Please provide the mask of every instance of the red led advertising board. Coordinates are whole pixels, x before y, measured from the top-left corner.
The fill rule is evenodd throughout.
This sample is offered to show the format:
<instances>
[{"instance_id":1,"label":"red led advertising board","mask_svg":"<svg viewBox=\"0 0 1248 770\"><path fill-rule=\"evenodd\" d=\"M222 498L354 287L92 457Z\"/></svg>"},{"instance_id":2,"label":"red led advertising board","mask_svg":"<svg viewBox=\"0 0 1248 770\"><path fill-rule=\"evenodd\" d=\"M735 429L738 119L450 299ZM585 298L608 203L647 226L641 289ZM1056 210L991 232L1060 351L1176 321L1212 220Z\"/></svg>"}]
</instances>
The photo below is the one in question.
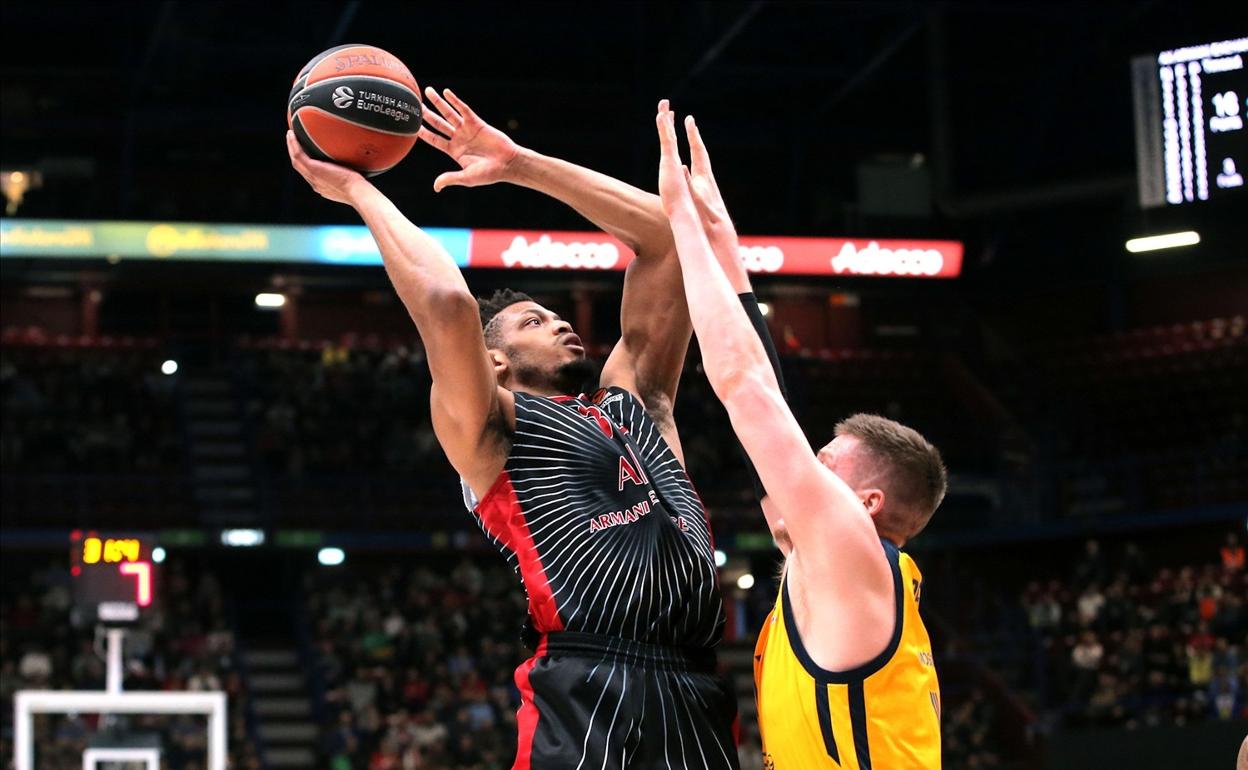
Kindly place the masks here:
<instances>
[{"instance_id":1,"label":"red led advertising board","mask_svg":"<svg viewBox=\"0 0 1248 770\"><path fill-rule=\"evenodd\" d=\"M929 278L953 278L961 274L963 245L955 241L741 236L742 260L750 272L760 274L815 276L863 276ZM601 233L570 231L529 231L473 230L468 263L471 267L514 269L556 269L586 271L622 271L634 257L631 251L616 239Z\"/></svg>"}]
</instances>

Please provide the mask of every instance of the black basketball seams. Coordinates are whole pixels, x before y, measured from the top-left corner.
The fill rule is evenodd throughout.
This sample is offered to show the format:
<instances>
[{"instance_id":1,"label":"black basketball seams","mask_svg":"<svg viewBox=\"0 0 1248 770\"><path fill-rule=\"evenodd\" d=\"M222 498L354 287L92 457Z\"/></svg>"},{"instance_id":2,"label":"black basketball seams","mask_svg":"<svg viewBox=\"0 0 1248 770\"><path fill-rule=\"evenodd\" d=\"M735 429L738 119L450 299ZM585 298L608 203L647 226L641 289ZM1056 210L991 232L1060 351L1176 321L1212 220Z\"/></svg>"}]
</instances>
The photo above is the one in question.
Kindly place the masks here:
<instances>
[{"instance_id":1,"label":"black basketball seams","mask_svg":"<svg viewBox=\"0 0 1248 770\"><path fill-rule=\"evenodd\" d=\"M295 97L306 85L306 75L301 74L296 80L292 87L292 88L288 97L288 107Z\"/></svg>"},{"instance_id":2,"label":"black basketball seams","mask_svg":"<svg viewBox=\"0 0 1248 770\"><path fill-rule=\"evenodd\" d=\"M328 162L337 162L322 150L309 135L303 126L301 121L298 115L293 115L291 122L292 130L303 149L309 156L317 160Z\"/></svg>"}]
</instances>

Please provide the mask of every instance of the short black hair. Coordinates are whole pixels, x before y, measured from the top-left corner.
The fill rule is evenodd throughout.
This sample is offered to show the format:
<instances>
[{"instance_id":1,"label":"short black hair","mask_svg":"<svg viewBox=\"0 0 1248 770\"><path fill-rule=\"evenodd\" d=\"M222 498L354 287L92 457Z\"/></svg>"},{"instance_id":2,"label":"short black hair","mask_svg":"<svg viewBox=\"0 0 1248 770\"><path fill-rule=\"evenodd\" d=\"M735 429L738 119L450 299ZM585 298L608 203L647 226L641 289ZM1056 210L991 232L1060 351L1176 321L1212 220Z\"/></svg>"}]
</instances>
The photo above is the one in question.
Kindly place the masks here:
<instances>
[{"instance_id":1,"label":"short black hair","mask_svg":"<svg viewBox=\"0 0 1248 770\"><path fill-rule=\"evenodd\" d=\"M497 290L489 298L477 297L482 327L485 334L485 340L487 348L497 348L500 341L497 334L497 326L493 322L500 312L512 305L520 302L535 301L525 293L506 288Z\"/></svg>"}]
</instances>

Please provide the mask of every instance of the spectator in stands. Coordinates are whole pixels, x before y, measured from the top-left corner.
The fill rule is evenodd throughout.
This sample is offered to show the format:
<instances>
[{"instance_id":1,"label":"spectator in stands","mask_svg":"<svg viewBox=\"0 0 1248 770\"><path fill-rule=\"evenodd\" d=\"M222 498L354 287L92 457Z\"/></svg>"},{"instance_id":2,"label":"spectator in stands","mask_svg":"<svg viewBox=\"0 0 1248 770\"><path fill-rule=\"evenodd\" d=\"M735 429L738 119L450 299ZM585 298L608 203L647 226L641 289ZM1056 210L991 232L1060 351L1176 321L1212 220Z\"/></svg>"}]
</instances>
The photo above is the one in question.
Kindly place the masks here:
<instances>
[{"instance_id":1,"label":"spectator in stands","mask_svg":"<svg viewBox=\"0 0 1248 770\"><path fill-rule=\"evenodd\" d=\"M1038 583L1033 583L1024 599L1029 625L1042 636L1054 633L1060 625L1062 617L1062 608L1055 595L1055 590L1051 584L1047 590L1041 589Z\"/></svg>"},{"instance_id":2,"label":"spectator in stands","mask_svg":"<svg viewBox=\"0 0 1248 770\"><path fill-rule=\"evenodd\" d=\"M1094 631L1086 630L1080 634L1078 643L1071 649L1070 659L1075 669L1074 678L1071 689L1073 698L1080 703L1086 701L1092 685L1095 681L1095 674L1100 668L1104 654L1104 648Z\"/></svg>"},{"instance_id":3,"label":"spectator in stands","mask_svg":"<svg viewBox=\"0 0 1248 770\"><path fill-rule=\"evenodd\" d=\"M1240 671L1240 649L1238 645L1231 643L1226 637L1218 637L1215 643L1215 647L1213 653L1213 662L1215 666L1221 666L1233 672Z\"/></svg>"},{"instance_id":4,"label":"spectator in stands","mask_svg":"<svg viewBox=\"0 0 1248 770\"><path fill-rule=\"evenodd\" d=\"M354 763L352 759L359 751L359 737L354 725L354 716L352 711L344 710L338 714L338 720L334 729L326 736L325 744L331 770L354 770Z\"/></svg>"},{"instance_id":5,"label":"spectator in stands","mask_svg":"<svg viewBox=\"0 0 1248 770\"><path fill-rule=\"evenodd\" d=\"M30 686L38 688L48 683L52 675L52 659L45 650L33 645L28 645L18 665L18 672L21 677L29 682Z\"/></svg>"},{"instance_id":6,"label":"spectator in stands","mask_svg":"<svg viewBox=\"0 0 1248 770\"><path fill-rule=\"evenodd\" d=\"M1106 592L1104 604L1100 614L1103 627L1110 631L1122 631L1131 623L1134 605L1128 596L1128 583L1124 573L1109 586Z\"/></svg>"},{"instance_id":7,"label":"spectator in stands","mask_svg":"<svg viewBox=\"0 0 1248 770\"><path fill-rule=\"evenodd\" d=\"M1227 535L1225 542L1220 551L1222 566L1228 572L1236 572L1243 571L1245 566L1245 551L1236 534L1232 532Z\"/></svg>"},{"instance_id":8,"label":"spectator in stands","mask_svg":"<svg viewBox=\"0 0 1248 770\"><path fill-rule=\"evenodd\" d=\"M1240 701L1239 682L1235 671L1224 667L1219 667L1214 673L1208 688L1208 697L1209 703L1216 718L1226 721L1235 718L1241 712L1243 707Z\"/></svg>"},{"instance_id":9,"label":"spectator in stands","mask_svg":"<svg viewBox=\"0 0 1248 770\"><path fill-rule=\"evenodd\" d=\"M1144 633L1142 629L1135 628L1126 632L1117 653L1112 657L1113 668L1119 679L1126 687L1137 687L1143 676L1145 666L1144 651Z\"/></svg>"},{"instance_id":10,"label":"spectator in stands","mask_svg":"<svg viewBox=\"0 0 1248 770\"><path fill-rule=\"evenodd\" d=\"M1091 627L1097 625L1101 610L1105 604L1106 599L1098 583L1094 581L1085 588L1077 600L1078 614L1080 624L1085 627Z\"/></svg>"},{"instance_id":11,"label":"spectator in stands","mask_svg":"<svg viewBox=\"0 0 1248 770\"><path fill-rule=\"evenodd\" d=\"M421 710L414 715L413 719L412 736L415 746L426 754L436 755L444 753L449 734L446 725L435 719L433 714L427 710Z\"/></svg>"},{"instance_id":12,"label":"spectator in stands","mask_svg":"<svg viewBox=\"0 0 1248 770\"><path fill-rule=\"evenodd\" d=\"M1178 572L1174 580L1173 586L1166 610L1167 619L1173 625L1178 625L1194 623L1197 619L1197 608L1195 602L1193 572L1192 567L1183 567Z\"/></svg>"},{"instance_id":13,"label":"spectator in stands","mask_svg":"<svg viewBox=\"0 0 1248 770\"><path fill-rule=\"evenodd\" d=\"M1126 574L1127 580L1132 583L1141 583L1146 581L1149 576L1148 562L1138 544L1129 540L1125 545L1121 563L1121 571Z\"/></svg>"},{"instance_id":14,"label":"spectator in stands","mask_svg":"<svg viewBox=\"0 0 1248 770\"><path fill-rule=\"evenodd\" d=\"M1119 722L1125 713L1121 700L1121 684L1117 677L1111 672L1103 671L1098 676L1096 687L1088 699L1086 711L1087 720L1092 724L1104 726Z\"/></svg>"},{"instance_id":15,"label":"spectator in stands","mask_svg":"<svg viewBox=\"0 0 1248 770\"><path fill-rule=\"evenodd\" d=\"M1074 570L1074 585L1075 589L1081 589L1092 583L1103 582L1106 576L1106 567L1104 558L1098 541L1090 538L1085 544L1084 554Z\"/></svg>"},{"instance_id":16,"label":"spectator in stands","mask_svg":"<svg viewBox=\"0 0 1248 770\"><path fill-rule=\"evenodd\" d=\"M1187 641L1187 650L1207 651L1212 653L1215 643L1215 638L1210 632L1207 622L1201 621L1195 628L1184 627L1188 634Z\"/></svg>"},{"instance_id":17,"label":"spectator in stands","mask_svg":"<svg viewBox=\"0 0 1248 770\"><path fill-rule=\"evenodd\" d=\"M1000 757L992 748L992 735L996 728L996 710L978 687L974 688L967 699L945 714L942 723L943 752L946 760L945 766L952 768L989 768L999 766Z\"/></svg>"},{"instance_id":18,"label":"spectator in stands","mask_svg":"<svg viewBox=\"0 0 1248 770\"><path fill-rule=\"evenodd\" d=\"M1195 636L1189 642L1186 649L1188 665L1188 676L1190 685L1195 689L1200 690L1208 686L1213 677L1214 661L1214 656L1211 644L1204 643L1203 639L1198 643Z\"/></svg>"},{"instance_id":19,"label":"spectator in stands","mask_svg":"<svg viewBox=\"0 0 1248 770\"><path fill-rule=\"evenodd\" d=\"M187 682L187 689L191 691L218 691L222 689L221 679L212 670L209 666L201 664L196 672Z\"/></svg>"},{"instance_id":20,"label":"spectator in stands","mask_svg":"<svg viewBox=\"0 0 1248 770\"><path fill-rule=\"evenodd\" d=\"M1215 565L1209 565L1202 573L1198 581L1194 596L1198 616L1202 622L1208 622L1216 616L1218 604L1222 596L1222 590L1218 582Z\"/></svg>"}]
</instances>

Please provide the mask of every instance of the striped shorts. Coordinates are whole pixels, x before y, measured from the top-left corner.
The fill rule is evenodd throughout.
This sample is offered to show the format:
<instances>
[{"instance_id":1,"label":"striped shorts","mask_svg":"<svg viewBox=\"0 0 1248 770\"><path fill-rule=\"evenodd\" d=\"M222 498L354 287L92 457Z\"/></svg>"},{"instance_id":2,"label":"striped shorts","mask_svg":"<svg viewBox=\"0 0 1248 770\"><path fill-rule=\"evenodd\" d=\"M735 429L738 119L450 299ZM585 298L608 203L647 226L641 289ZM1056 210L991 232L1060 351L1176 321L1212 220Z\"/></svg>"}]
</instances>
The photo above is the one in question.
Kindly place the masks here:
<instances>
[{"instance_id":1,"label":"striped shorts","mask_svg":"<svg viewBox=\"0 0 1248 770\"><path fill-rule=\"evenodd\" d=\"M737 704L731 681L717 674L714 652L652 645L590 634L563 632L542 636L534 656L516 670L516 683L523 699L517 717L519 738L515 770L739 770L736 742Z\"/></svg>"}]
</instances>

